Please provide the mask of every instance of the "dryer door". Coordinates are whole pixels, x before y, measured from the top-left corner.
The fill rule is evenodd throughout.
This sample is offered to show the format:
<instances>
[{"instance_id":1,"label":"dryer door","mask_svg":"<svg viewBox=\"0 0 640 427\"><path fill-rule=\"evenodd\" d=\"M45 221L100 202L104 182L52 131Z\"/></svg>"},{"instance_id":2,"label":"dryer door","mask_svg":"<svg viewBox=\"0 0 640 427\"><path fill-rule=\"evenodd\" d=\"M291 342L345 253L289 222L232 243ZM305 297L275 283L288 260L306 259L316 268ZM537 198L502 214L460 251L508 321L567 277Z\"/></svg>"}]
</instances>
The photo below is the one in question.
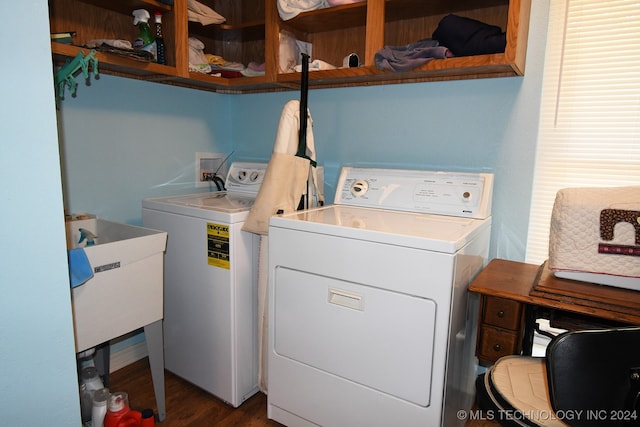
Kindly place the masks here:
<instances>
[{"instance_id":1,"label":"dryer door","mask_svg":"<svg viewBox=\"0 0 640 427\"><path fill-rule=\"evenodd\" d=\"M424 407L429 406L433 355L436 305L433 300L282 267L277 267L274 286L275 298L274 350L278 355L372 389Z\"/></svg>"}]
</instances>

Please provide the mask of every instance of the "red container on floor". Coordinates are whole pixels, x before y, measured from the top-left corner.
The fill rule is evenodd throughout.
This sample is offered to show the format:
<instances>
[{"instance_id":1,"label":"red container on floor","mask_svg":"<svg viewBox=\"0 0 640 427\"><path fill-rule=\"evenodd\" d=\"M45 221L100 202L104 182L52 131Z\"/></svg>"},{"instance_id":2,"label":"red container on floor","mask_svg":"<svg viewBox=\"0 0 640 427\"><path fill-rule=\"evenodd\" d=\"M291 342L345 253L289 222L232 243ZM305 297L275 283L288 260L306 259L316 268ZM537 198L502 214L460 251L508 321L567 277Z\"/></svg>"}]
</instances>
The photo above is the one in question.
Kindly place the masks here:
<instances>
[{"instance_id":1,"label":"red container on floor","mask_svg":"<svg viewBox=\"0 0 640 427\"><path fill-rule=\"evenodd\" d=\"M108 409L104 419L104 427L141 427L142 423L142 416L141 412L130 409L128 402L128 395L124 392L116 392L111 394L109 400Z\"/></svg>"}]
</instances>

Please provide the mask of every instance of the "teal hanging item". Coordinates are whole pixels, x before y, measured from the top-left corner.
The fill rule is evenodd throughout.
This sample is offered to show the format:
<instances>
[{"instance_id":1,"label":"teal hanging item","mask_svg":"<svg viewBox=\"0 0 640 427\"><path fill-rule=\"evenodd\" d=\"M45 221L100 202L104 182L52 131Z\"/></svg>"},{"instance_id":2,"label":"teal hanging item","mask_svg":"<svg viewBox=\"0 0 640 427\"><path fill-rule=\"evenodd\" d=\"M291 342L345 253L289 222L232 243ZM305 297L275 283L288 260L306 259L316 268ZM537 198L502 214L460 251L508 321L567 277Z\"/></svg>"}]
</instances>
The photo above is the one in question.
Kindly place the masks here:
<instances>
[{"instance_id":1,"label":"teal hanging item","mask_svg":"<svg viewBox=\"0 0 640 427\"><path fill-rule=\"evenodd\" d=\"M79 51L76 57L72 60L65 63L55 75L55 79L54 83L56 88L57 98L63 100L64 98L65 87L68 87L72 96L76 97L77 85L75 74L81 69L85 79L89 83L89 70L90 66L96 80L99 76L98 67L98 61L96 57L95 59L96 51L92 50L85 56L83 51Z\"/></svg>"}]
</instances>

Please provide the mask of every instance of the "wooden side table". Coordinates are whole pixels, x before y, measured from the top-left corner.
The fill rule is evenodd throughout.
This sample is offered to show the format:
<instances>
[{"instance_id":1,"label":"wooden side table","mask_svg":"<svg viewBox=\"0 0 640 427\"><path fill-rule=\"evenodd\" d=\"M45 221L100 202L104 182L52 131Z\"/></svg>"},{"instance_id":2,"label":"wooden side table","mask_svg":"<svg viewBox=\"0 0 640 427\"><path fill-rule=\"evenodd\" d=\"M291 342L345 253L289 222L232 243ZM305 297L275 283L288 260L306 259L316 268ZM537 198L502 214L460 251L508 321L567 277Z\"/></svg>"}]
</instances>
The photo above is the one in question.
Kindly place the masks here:
<instances>
[{"instance_id":1,"label":"wooden side table","mask_svg":"<svg viewBox=\"0 0 640 427\"><path fill-rule=\"evenodd\" d=\"M534 333L536 326L536 319L543 318L551 319L552 326L568 329L588 329L629 325L640 325L640 292L600 285L557 278L547 269L545 263L541 266L499 259L493 259L469 286L469 291L480 295L480 307L478 325L478 340L476 344L476 354L481 364L490 365L503 356L511 354L531 354Z\"/></svg>"}]
</instances>

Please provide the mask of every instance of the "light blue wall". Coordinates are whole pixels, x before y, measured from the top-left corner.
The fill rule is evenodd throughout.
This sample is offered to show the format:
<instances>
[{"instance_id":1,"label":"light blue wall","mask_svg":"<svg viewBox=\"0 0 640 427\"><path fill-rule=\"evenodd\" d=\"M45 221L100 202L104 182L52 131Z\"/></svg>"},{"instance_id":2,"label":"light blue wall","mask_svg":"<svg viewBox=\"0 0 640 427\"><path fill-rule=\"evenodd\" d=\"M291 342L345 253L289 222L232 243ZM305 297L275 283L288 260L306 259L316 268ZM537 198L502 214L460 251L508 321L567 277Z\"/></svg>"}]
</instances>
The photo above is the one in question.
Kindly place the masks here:
<instances>
[{"instance_id":1,"label":"light blue wall","mask_svg":"<svg viewBox=\"0 0 640 427\"><path fill-rule=\"evenodd\" d=\"M193 191L195 151L235 152L233 160L269 159L281 109L286 101L300 96L295 92L247 95L222 95L107 76L92 81L90 88L80 84L77 98L66 97L58 114L62 171L61 180L56 143L47 25L47 1L35 0L27 2L2 2L2 16L31 16L38 31L24 32L19 19L7 19L3 34L20 34L20 44L10 36L0 38L5 57L22 59L2 68L3 101L2 188L3 201L1 245L3 298L0 303L0 374L0 412L11 425L49 425L37 418L61 420L60 425L79 425L73 340L64 237L61 181L64 189L64 207L70 212L92 212L103 218L134 224L140 224L140 201L144 197ZM491 257L524 260L537 128L549 0L533 0L526 77L516 78L316 90L309 93L309 104L314 120L314 133L319 159L327 169L327 194L332 197L339 167L345 164L488 171L496 174L494 197ZM40 412L32 411L36 401Z\"/></svg>"},{"instance_id":2,"label":"light blue wall","mask_svg":"<svg viewBox=\"0 0 640 427\"><path fill-rule=\"evenodd\" d=\"M491 257L524 260L537 132L548 8L548 1L534 1L525 77L315 90L309 92L309 105L314 121L314 133L319 162L325 166L327 201L332 198L339 168L347 164L468 171L486 171L495 173ZM101 218L140 224L140 200L145 197L198 190L193 186L195 151L234 152L232 160L269 160L282 107L289 99L299 99L299 92L240 95L222 95L107 76L103 76L89 87L79 86L77 98L64 100L61 113L61 143L63 147L65 205L69 211L97 213Z\"/></svg>"},{"instance_id":3,"label":"light blue wall","mask_svg":"<svg viewBox=\"0 0 640 427\"><path fill-rule=\"evenodd\" d=\"M522 261L525 253L538 121L549 1L534 1L532 8L526 71L526 77L366 87L360 88L313 90L309 93L309 106L314 122L314 136L319 162L325 164L327 177L326 188L328 200L332 200L339 170L342 165L351 164L406 168L428 168L465 171L486 171L495 173L492 239L490 256ZM268 158L275 136L281 108L290 99L299 99L297 92L248 95L232 98L234 117L233 138L238 156Z\"/></svg>"},{"instance_id":4,"label":"light blue wall","mask_svg":"<svg viewBox=\"0 0 640 427\"><path fill-rule=\"evenodd\" d=\"M68 96L61 102L59 134L62 154L65 207L72 213L91 212L104 219L139 225L141 221L141 198L197 191L194 185L195 169L195 153L199 151L230 153L233 149L232 133L233 117L229 96L222 96L206 92L103 75L89 86L79 85L76 99Z\"/></svg>"},{"instance_id":5,"label":"light blue wall","mask_svg":"<svg viewBox=\"0 0 640 427\"><path fill-rule=\"evenodd\" d=\"M80 420L68 272L54 98L49 37L47 0L0 2L0 16L4 17L0 40L0 51L5 59L0 70L0 123L0 310L0 424L10 426L38 427L43 426L80 426ZM29 19L29 29L25 31L25 17Z\"/></svg>"}]
</instances>

